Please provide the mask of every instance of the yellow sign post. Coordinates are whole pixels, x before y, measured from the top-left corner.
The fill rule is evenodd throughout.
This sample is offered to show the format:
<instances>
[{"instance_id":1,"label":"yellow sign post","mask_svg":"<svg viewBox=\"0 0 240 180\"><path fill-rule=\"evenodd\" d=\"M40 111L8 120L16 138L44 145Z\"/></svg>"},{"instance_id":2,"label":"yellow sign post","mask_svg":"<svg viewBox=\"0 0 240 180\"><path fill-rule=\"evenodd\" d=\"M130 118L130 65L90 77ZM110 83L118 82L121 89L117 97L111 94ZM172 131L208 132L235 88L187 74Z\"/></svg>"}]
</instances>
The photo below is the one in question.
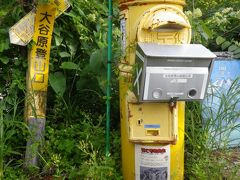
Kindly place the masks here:
<instances>
[{"instance_id":1,"label":"yellow sign post","mask_svg":"<svg viewBox=\"0 0 240 180\"><path fill-rule=\"evenodd\" d=\"M43 136L45 127L46 115L46 106L48 82L49 64L50 52L52 35L54 24L55 19L59 16L70 7L68 0L49 0L49 3L45 4L40 4L26 15L22 19L9 29L10 43L25 46L33 39L33 44L31 50L29 54L28 61L27 84L27 93L25 103L25 119L28 123L29 128L31 135L27 142L25 158L25 166L28 167L37 166L39 145L41 145L43 141Z\"/></svg>"},{"instance_id":2,"label":"yellow sign post","mask_svg":"<svg viewBox=\"0 0 240 180\"><path fill-rule=\"evenodd\" d=\"M29 128L32 134L30 139L28 140L26 149L25 162L26 167L37 166L39 144L42 143L46 120L45 116L46 106L46 100L48 83L49 63L51 43L52 35L54 24L56 12L56 7L52 4L44 4L39 6L38 4L35 19L34 29L33 44L30 54L29 61L27 81L27 94L25 114L25 118L29 124Z\"/></svg>"},{"instance_id":3,"label":"yellow sign post","mask_svg":"<svg viewBox=\"0 0 240 180\"><path fill-rule=\"evenodd\" d=\"M184 173L184 130L185 102L171 102L167 103L153 102L138 102L132 90L133 78L136 65L135 57L137 56L142 59L141 55L136 53L136 44L140 42L145 43L170 44L186 44L190 43L191 37L191 28L188 19L183 12L183 7L185 4L185 0L118 0L121 11L121 20L122 42L123 58L120 65L120 99L121 131L122 157L122 166L124 179L129 180L152 179L183 179Z\"/></svg>"},{"instance_id":4,"label":"yellow sign post","mask_svg":"<svg viewBox=\"0 0 240 180\"><path fill-rule=\"evenodd\" d=\"M45 4L39 4L35 10L35 8L31 11L18 22L13 26L9 29L10 43L25 46L33 39L33 43L28 59L27 88L27 95L25 103L25 118L28 123L31 132L31 136L27 143L25 159L25 163L26 167L37 166L38 154L39 145L42 143L45 126L46 116L46 101L48 84L49 64L50 52L52 35L54 24L55 19L59 16L70 7L68 0L49 0L49 3Z\"/></svg>"},{"instance_id":5,"label":"yellow sign post","mask_svg":"<svg viewBox=\"0 0 240 180\"><path fill-rule=\"evenodd\" d=\"M43 136L45 127L46 115L46 101L48 84L49 64L51 42L55 18L59 16L70 7L68 0L49 0L47 4L40 4L26 15L18 22L13 26L9 29L10 43L25 46L33 39L33 44L31 50L29 54L28 61L27 86L27 95L25 103L25 118L28 123L29 128L31 132L31 136L27 143L25 158L25 167L37 166L38 155L39 145L41 145L43 141Z\"/></svg>"}]
</instances>

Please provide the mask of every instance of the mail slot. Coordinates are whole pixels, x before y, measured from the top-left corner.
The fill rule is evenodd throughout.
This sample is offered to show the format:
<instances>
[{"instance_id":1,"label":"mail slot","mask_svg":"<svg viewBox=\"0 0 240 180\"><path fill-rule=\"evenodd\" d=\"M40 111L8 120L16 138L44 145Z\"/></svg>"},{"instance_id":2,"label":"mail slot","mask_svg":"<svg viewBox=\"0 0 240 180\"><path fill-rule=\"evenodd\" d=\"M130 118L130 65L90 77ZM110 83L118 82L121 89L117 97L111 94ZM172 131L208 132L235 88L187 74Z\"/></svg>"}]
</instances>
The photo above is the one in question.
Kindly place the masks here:
<instances>
[{"instance_id":1,"label":"mail slot","mask_svg":"<svg viewBox=\"0 0 240 180\"><path fill-rule=\"evenodd\" d=\"M162 45L155 43L144 43L138 42L136 50L136 63L133 69L135 77L133 83L134 91L137 96L139 101L170 101L170 99L187 101L192 100L199 100L203 99L205 94L213 61L216 56L209 50L200 44L167 45Z\"/></svg>"}]
</instances>

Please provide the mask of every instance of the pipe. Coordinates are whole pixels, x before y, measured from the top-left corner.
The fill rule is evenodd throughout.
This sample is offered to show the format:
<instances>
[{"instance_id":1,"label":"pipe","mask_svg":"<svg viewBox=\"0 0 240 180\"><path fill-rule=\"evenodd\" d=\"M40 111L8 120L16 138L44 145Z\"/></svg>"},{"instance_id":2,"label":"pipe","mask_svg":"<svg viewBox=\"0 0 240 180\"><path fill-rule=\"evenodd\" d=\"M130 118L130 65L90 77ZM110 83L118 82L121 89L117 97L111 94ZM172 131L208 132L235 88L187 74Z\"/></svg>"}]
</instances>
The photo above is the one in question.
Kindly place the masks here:
<instances>
[{"instance_id":1,"label":"pipe","mask_svg":"<svg viewBox=\"0 0 240 180\"><path fill-rule=\"evenodd\" d=\"M108 0L108 50L107 67L107 93L106 110L106 153L105 151L107 158L110 154L110 119L111 117L110 118L111 107L110 109L111 103L111 72L112 50L112 13L113 10L112 5L112 0Z\"/></svg>"}]
</instances>

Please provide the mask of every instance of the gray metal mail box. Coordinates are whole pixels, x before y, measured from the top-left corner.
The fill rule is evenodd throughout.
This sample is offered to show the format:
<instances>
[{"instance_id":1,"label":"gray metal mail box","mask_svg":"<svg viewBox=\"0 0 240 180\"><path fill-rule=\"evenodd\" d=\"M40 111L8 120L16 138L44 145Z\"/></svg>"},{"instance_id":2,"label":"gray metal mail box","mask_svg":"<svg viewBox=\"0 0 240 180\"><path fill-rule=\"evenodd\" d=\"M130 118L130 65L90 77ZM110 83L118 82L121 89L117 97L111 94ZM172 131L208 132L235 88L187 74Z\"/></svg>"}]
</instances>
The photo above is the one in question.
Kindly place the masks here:
<instances>
[{"instance_id":1,"label":"gray metal mail box","mask_svg":"<svg viewBox=\"0 0 240 180\"><path fill-rule=\"evenodd\" d=\"M139 101L168 101L172 99L188 101L189 100L200 100L204 98L205 93L214 58L217 57L210 50L199 44L170 45L161 45L154 43L138 43L136 50L136 63L133 69L134 73L134 78L133 85L135 93L139 98Z\"/></svg>"}]
</instances>

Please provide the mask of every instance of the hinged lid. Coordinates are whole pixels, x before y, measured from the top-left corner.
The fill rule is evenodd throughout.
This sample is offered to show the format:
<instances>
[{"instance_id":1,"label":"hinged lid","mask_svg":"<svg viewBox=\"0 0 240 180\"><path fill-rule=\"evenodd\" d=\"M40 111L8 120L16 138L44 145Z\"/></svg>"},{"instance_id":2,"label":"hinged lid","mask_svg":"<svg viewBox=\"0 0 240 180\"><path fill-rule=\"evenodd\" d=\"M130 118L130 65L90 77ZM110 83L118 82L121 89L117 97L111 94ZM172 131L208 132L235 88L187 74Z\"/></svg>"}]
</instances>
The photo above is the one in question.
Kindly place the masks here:
<instances>
[{"instance_id":1,"label":"hinged lid","mask_svg":"<svg viewBox=\"0 0 240 180\"><path fill-rule=\"evenodd\" d=\"M167 58L182 58L201 59L212 59L216 57L216 55L202 45L200 44L192 44L172 45L162 45L155 43L138 43L139 48L141 49L143 53L142 56L152 57Z\"/></svg>"}]
</instances>

